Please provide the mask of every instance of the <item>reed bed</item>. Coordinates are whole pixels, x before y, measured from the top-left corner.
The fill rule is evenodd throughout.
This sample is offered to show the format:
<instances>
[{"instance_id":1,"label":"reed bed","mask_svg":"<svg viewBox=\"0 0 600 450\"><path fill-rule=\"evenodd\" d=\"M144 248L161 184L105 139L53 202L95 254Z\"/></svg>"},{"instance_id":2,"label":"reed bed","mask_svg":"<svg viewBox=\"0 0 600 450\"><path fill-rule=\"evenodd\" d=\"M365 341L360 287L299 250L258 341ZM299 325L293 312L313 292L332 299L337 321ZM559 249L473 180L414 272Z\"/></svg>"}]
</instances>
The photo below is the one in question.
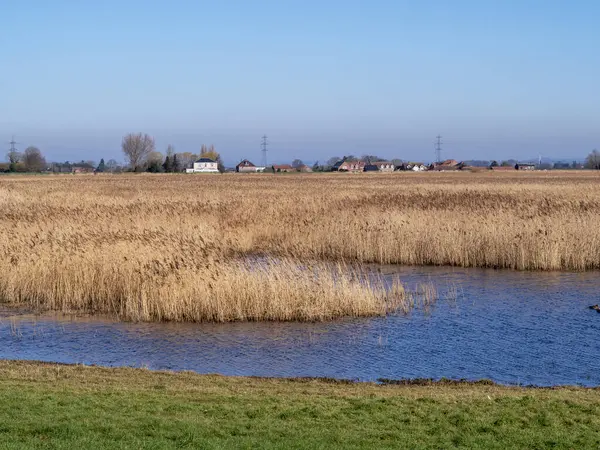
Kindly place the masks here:
<instances>
[{"instance_id":1,"label":"reed bed","mask_svg":"<svg viewBox=\"0 0 600 450\"><path fill-rule=\"evenodd\" d=\"M354 317L383 315L397 311L410 311L412 302L400 283L385 287L383 280L364 275L355 268L314 263L309 267L299 267L297 263L288 260L264 261L257 267L246 262L228 261L205 263L201 269L185 268L175 269L166 261L153 260L153 269L143 270L139 261L122 263L109 254L95 255L58 260L45 259L11 270L11 276L0 277L0 297L19 305L25 305L39 311L81 312L108 315L122 320L141 321L187 321L198 322L259 321L320 321L346 316ZM1 271L10 270L9 266L2 266Z\"/></svg>"},{"instance_id":2,"label":"reed bed","mask_svg":"<svg viewBox=\"0 0 600 450\"><path fill-rule=\"evenodd\" d=\"M600 179L595 173L501 174L495 173L354 175L350 174L260 175L125 175L18 177L0 178L0 297L4 302L51 310L108 313L127 320L228 321L233 320L324 320L336 317L381 314L406 308L407 297L400 287L386 290L380 282L367 282L358 273L363 262L507 268L521 270L588 270L600 268ZM266 262L253 266L247 263L258 255Z\"/></svg>"}]
</instances>

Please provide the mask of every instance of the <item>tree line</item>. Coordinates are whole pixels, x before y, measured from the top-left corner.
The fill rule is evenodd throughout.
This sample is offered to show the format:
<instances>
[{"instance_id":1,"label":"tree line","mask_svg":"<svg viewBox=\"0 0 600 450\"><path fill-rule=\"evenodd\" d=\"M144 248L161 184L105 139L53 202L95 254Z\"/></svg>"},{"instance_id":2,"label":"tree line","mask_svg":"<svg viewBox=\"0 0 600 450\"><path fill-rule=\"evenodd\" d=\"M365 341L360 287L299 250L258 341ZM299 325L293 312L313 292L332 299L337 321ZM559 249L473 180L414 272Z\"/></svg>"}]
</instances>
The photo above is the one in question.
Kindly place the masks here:
<instances>
[{"instance_id":1,"label":"tree line","mask_svg":"<svg viewBox=\"0 0 600 450\"><path fill-rule=\"evenodd\" d=\"M198 155L190 152L176 153L175 149L172 145L168 145L166 151L166 156L156 150L154 138L146 134L139 133L135 134L132 133L125 136L122 141L122 150L131 170L135 172L168 173L181 172L191 165L195 161L200 158L208 158L218 163L218 171L224 172L225 170L220 154L216 151L213 145L207 146L203 144Z\"/></svg>"},{"instance_id":2,"label":"tree line","mask_svg":"<svg viewBox=\"0 0 600 450\"><path fill-rule=\"evenodd\" d=\"M192 165L194 161L203 157L211 159L217 162L219 171L224 173L225 169L220 155L213 145L207 146L203 144L198 154L190 152L183 152L177 153L172 145L168 145L164 155L156 149L154 138L147 134L137 133L130 133L122 138L121 148L127 162L127 166L120 165L116 160L112 159L105 163L103 158L97 166L93 161L82 161L78 163L48 163L39 148L34 146L27 147L23 153L12 149L7 155L8 164L1 167L0 171L9 172L70 172L74 167L82 168L97 172L120 172L124 171L162 173L170 173L181 172ZM312 167L312 171L329 171L339 161L360 161L370 164L375 162L388 160L375 155L366 154L359 157L354 155L334 156L321 165L318 160ZM538 168L547 169L577 169L582 168L600 170L600 151L594 149L586 158L583 166L574 160L571 164L564 162L559 162L552 164L545 163ZM465 164L472 166L514 166L518 161L513 159L499 162L495 161L481 161L477 160L465 161ZM305 165L300 159L296 159L291 164L295 168L299 169ZM404 162L400 159L394 158L390 162L397 166L401 166Z\"/></svg>"},{"instance_id":3,"label":"tree line","mask_svg":"<svg viewBox=\"0 0 600 450\"><path fill-rule=\"evenodd\" d=\"M156 150L154 138L146 134L127 134L122 140L121 149L127 161L127 165L123 166L113 159L106 161L102 158L97 166L93 161L70 162L58 163L59 162L48 163L39 148L30 145L23 153L13 149L6 154L8 163L1 166L0 171L9 172L54 172L58 173L65 172L70 172L76 169L81 169L87 171L116 173L126 171L160 173L169 173L182 172L200 158L208 158L217 162L219 171L224 172L225 170L221 157L213 145L202 145L198 154L187 152L177 153L172 145L168 145L165 156Z\"/></svg>"},{"instance_id":4,"label":"tree line","mask_svg":"<svg viewBox=\"0 0 600 450\"><path fill-rule=\"evenodd\" d=\"M24 152L21 152L14 150L9 151L7 155L8 165L6 172L40 172L47 169L46 161L40 150L36 146L31 146L26 148Z\"/></svg>"}]
</instances>

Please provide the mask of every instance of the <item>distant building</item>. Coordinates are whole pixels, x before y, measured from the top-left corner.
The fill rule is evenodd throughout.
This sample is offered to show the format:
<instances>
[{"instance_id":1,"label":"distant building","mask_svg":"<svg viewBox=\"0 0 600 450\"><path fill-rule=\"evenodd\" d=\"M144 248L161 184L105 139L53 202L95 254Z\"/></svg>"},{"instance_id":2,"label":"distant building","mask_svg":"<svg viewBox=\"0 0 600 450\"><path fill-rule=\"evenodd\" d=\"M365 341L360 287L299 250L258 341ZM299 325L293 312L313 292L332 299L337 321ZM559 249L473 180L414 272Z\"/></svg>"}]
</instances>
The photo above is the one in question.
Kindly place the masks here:
<instances>
[{"instance_id":1,"label":"distant building","mask_svg":"<svg viewBox=\"0 0 600 450\"><path fill-rule=\"evenodd\" d=\"M339 160L331 167L331 171L339 171L340 166L345 162L343 160Z\"/></svg>"},{"instance_id":2,"label":"distant building","mask_svg":"<svg viewBox=\"0 0 600 450\"><path fill-rule=\"evenodd\" d=\"M447 164L444 163L440 164L432 164L429 168L429 170L438 171L457 171L461 170L465 167L464 164L460 163L454 164Z\"/></svg>"},{"instance_id":3,"label":"distant building","mask_svg":"<svg viewBox=\"0 0 600 450\"><path fill-rule=\"evenodd\" d=\"M460 164L458 161L452 159L448 159L440 163L441 165L448 166L456 166Z\"/></svg>"},{"instance_id":4,"label":"distant building","mask_svg":"<svg viewBox=\"0 0 600 450\"><path fill-rule=\"evenodd\" d=\"M218 163L210 158L206 158L202 157L193 163L193 167L191 170L187 168L186 172L191 173L219 173L218 167Z\"/></svg>"},{"instance_id":5,"label":"distant building","mask_svg":"<svg viewBox=\"0 0 600 450\"><path fill-rule=\"evenodd\" d=\"M453 159L449 159L439 163L432 163L428 170L443 171L453 171L462 170L464 164Z\"/></svg>"},{"instance_id":6,"label":"distant building","mask_svg":"<svg viewBox=\"0 0 600 450\"><path fill-rule=\"evenodd\" d=\"M93 173L95 169L91 164L83 161L79 163L71 163L67 162L63 163L51 163L50 167L50 171L57 173L71 173L75 174L88 173Z\"/></svg>"},{"instance_id":7,"label":"distant building","mask_svg":"<svg viewBox=\"0 0 600 450\"><path fill-rule=\"evenodd\" d=\"M237 172L244 173L255 173L259 170L258 169L253 163L246 159L244 159L235 167L235 171Z\"/></svg>"},{"instance_id":8,"label":"distant building","mask_svg":"<svg viewBox=\"0 0 600 450\"><path fill-rule=\"evenodd\" d=\"M366 165L366 163L362 161L345 161L339 166L338 171L343 172L363 172Z\"/></svg>"},{"instance_id":9,"label":"distant building","mask_svg":"<svg viewBox=\"0 0 600 450\"><path fill-rule=\"evenodd\" d=\"M72 173L76 174L87 173L92 173L94 172L94 168L93 167L83 166L74 165L73 167L72 165Z\"/></svg>"},{"instance_id":10,"label":"distant building","mask_svg":"<svg viewBox=\"0 0 600 450\"><path fill-rule=\"evenodd\" d=\"M515 169L518 170L536 170L536 166L535 164L527 163L519 163L515 165Z\"/></svg>"},{"instance_id":11,"label":"distant building","mask_svg":"<svg viewBox=\"0 0 600 450\"><path fill-rule=\"evenodd\" d=\"M310 167L304 164L300 166L296 169L300 172L307 173L313 172L313 169Z\"/></svg>"},{"instance_id":12,"label":"distant building","mask_svg":"<svg viewBox=\"0 0 600 450\"><path fill-rule=\"evenodd\" d=\"M378 168L376 169L381 172L392 172L395 170L395 166L393 163L386 161L378 161L371 164Z\"/></svg>"},{"instance_id":13,"label":"distant building","mask_svg":"<svg viewBox=\"0 0 600 450\"><path fill-rule=\"evenodd\" d=\"M516 167L517 166L491 166L490 169L494 171L513 171L517 170Z\"/></svg>"},{"instance_id":14,"label":"distant building","mask_svg":"<svg viewBox=\"0 0 600 450\"><path fill-rule=\"evenodd\" d=\"M425 164L421 163L417 163L411 162L407 164L406 165L406 170L414 171L417 172L422 171L426 171L429 169L428 168Z\"/></svg>"},{"instance_id":15,"label":"distant building","mask_svg":"<svg viewBox=\"0 0 600 450\"><path fill-rule=\"evenodd\" d=\"M291 165L287 164L282 164L280 165L274 165L270 168L272 168L273 172L295 172L296 170Z\"/></svg>"}]
</instances>

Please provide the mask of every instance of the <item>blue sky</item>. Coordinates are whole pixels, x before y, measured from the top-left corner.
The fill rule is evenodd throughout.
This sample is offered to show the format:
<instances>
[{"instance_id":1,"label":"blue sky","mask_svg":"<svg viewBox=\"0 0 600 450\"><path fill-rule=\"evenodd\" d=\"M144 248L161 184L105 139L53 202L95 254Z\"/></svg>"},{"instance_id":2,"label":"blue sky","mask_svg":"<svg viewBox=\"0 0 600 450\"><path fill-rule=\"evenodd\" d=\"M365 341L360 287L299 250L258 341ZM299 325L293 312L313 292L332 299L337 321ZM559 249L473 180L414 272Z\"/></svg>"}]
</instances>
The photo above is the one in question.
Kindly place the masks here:
<instances>
[{"instance_id":1,"label":"blue sky","mask_svg":"<svg viewBox=\"0 0 600 450\"><path fill-rule=\"evenodd\" d=\"M483 0L475 1L295 0L151 1L1 0L0 11L4 26L0 27L0 142L9 141L12 133L23 146L38 145L51 160L121 159L120 142L124 133L143 131L155 136L159 151L171 143L180 151L198 151L201 143L214 144L229 164L245 157L260 162L260 137L266 133L271 141L269 160L282 162L296 158L312 161L345 154L371 154L408 159L432 159L435 135L444 135L444 157L459 159L532 158L540 154L553 158L580 159L600 144L600 95L599 91L600 1Z\"/></svg>"}]
</instances>

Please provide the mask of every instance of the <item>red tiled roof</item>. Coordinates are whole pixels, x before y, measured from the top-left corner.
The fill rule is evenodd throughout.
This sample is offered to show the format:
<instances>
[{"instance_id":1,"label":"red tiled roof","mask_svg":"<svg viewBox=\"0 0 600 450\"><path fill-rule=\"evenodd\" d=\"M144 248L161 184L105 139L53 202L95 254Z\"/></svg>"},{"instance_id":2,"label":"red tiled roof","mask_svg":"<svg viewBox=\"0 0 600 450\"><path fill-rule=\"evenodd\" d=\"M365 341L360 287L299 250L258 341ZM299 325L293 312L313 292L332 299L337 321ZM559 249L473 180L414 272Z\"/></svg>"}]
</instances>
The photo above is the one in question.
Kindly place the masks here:
<instances>
[{"instance_id":1,"label":"red tiled roof","mask_svg":"<svg viewBox=\"0 0 600 450\"><path fill-rule=\"evenodd\" d=\"M340 167L347 166L354 166L363 167L367 164L365 162L361 161L346 161L348 162L344 162Z\"/></svg>"},{"instance_id":2,"label":"red tiled roof","mask_svg":"<svg viewBox=\"0 0 600 450\"><path fill-rule=\"evenodd\" d=\"M449 166L454 166L459 164L458 161L451 159L450 159L442 162L441 165L447 165L445 166L451 165Z\"/></svg>"}]
</instances>

